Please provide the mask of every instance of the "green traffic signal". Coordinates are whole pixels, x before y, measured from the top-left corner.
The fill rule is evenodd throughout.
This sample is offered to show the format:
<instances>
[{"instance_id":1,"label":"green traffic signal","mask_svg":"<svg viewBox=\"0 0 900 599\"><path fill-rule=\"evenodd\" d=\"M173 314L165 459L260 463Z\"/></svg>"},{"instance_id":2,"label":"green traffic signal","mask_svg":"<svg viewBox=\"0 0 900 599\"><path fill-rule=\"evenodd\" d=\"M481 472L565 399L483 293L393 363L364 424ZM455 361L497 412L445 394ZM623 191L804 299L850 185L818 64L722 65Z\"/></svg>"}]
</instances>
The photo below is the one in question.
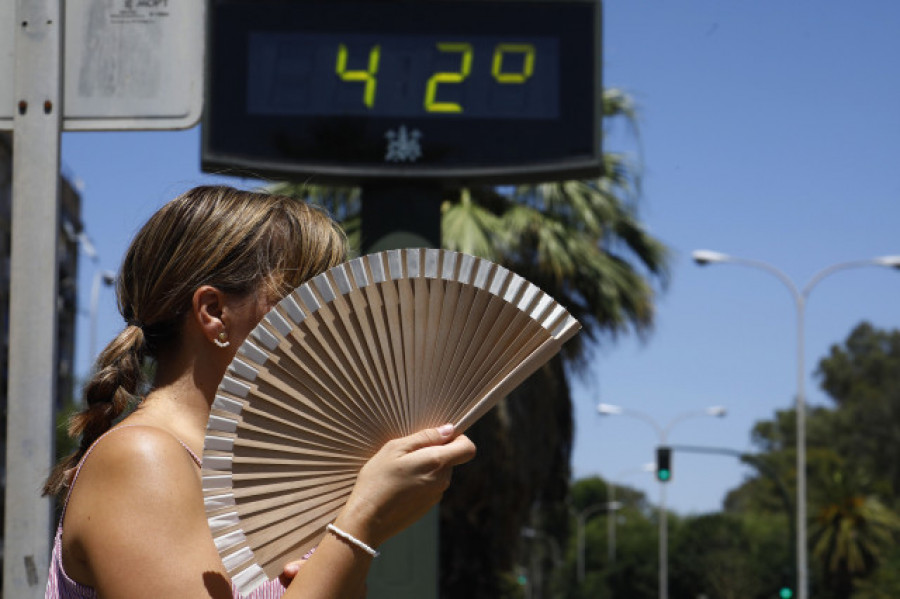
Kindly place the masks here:
<instances>
[{"instance_id":1,"label":"green traffic signal","mask_svg":"<svg viewBox=\"0 0 900 599\"><path fill-rule=\"evenodd\" d=\"M779 599L792 599L794 595L793 591L790 587L784 586L779 591Z\"/></svg>"},{"instance_id":2,"label":"green traffic signal","mask_svg":"<svg viewBox=\"0 0 900 599\"><path fill-rule=\"evenodd\" d=\"M667 446L659 446L657 449L656 473L658 481L663 482L667 482L672 478L671 463L671 448Z\"/></svg>"}]
</instances>

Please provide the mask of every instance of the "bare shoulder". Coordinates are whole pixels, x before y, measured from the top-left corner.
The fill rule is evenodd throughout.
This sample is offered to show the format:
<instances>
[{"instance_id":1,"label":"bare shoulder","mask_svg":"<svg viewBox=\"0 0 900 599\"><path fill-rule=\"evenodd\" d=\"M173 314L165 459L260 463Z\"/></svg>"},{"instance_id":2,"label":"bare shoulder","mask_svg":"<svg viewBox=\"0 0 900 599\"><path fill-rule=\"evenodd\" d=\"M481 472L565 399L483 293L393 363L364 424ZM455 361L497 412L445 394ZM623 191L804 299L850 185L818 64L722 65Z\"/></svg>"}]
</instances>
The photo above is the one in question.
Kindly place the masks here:
<instances>
[{"instance_id":1,"label":"bare shoulder","mask_svg":"<svg viewBox=\"0 0 900 599\"><path fill-rule=\"evenodd\" d=\"M96 564L136 558L135 552L149 549L145 542L134 543L135 539L157 536L161 540L191 529L204 522L202 495L196 466L183 446L167 431L147 426L128 426L114 431L95 445L76 480L65 516L63 540L64 563L72 578L96 587L97 577Z\"/></svg>"},{"instance_id":2,"label":"bare shoulder","mask_svg":"<svg viewBox=\"0 0 900 599\"><path fill-rule=\"evenodd\" d=\"M150 426L127 426L115 429L94 446L79 475L72 497L72 502L76 501L79 494L95 487L104 492L118 492L133 493L135 486L157 488L159 483L189 478L196 480L196 467L186 450L176 438L166 431Z\"/></svg>"}]
</instances>

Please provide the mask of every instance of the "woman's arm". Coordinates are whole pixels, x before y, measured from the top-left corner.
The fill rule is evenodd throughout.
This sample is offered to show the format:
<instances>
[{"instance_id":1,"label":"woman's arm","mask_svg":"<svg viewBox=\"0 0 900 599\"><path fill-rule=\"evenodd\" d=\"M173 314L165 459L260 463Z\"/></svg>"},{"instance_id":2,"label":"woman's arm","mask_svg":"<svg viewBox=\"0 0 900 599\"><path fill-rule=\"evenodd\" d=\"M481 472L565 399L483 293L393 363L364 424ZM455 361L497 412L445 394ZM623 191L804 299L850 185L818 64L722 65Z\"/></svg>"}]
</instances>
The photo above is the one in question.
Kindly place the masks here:
<instances>
[{"instance_id":1,"label":"woman's arm","mask_svg":"<svg viewBox=\"0 0 900 599\"><path fill-rule=\"evenodd\" d=\"M70 550L66 568L71 577L95 588L102 599L199 598L232 599L230 583L209 533L196 467L176 440L159 429L137 427L112 435L99 444L80 475L66 515L64 543ZM474 447L466 437L454 437L452 429L430 429L386 444L362 469L352 494L334 524L374 547L408 526L435 505L449 483L452 467L474 457ZM354 545L327 533L316 551L289 586L286 599L344 599L362 595L372 557Z\"/></svg>"},{"instance_id":2,"label":"woman's arm","mask_svg":"<svg viewBox=\"0 0 900 599\"><path fill-rule=\"evenodd\" d=\"M453 466L469 461L475 456L475 447L467 437L455 435L451 426L440 429L427 429L406 437L388 442L362 469L347 503L336 519L335 525L371 547L377 547L419 519L438 502L449 484ZM311 599L333 599L362 596L372 556L353 544L328 533L291 584L284 598Z\"/></svg>"}]
</instances>

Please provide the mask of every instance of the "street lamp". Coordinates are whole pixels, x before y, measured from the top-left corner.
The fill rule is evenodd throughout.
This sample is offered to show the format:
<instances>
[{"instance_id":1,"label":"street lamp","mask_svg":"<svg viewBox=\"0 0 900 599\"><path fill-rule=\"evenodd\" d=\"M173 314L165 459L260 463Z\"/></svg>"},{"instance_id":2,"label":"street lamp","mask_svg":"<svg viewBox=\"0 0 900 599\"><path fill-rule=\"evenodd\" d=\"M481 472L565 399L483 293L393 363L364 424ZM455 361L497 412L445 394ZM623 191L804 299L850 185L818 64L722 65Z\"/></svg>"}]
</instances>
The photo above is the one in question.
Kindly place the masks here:
<instances>
[{"instance_id":1,"label":"street lamp","mask_svg":"<svg viewBox=\"0 0 900 599\"><path fill-rule=\"evenodd\" d=\"M560 548L555 539L534 528L528 527L523 527L520 531L521 537L532 539L536 541L545 541L550 548L555 570L562 565L562 556ZM528 582L529 588L527 595L531 599L540 599L542 593L543 583L541 575L541 568L538 552L532 552L531 561L531 571Z\"/></svg>"},{"instance_id":2,"label":"street lamp","mask_svg":"<svg viewBox=\"0 0 900 599\"><path fill-rule=\"evenodd\" d=\"M649 415L643 412L612 404L600 403L597 407L597 411L602 415L622 415L635 417L651 425L657 433L659 441L658 446L667 446L667 437L674 425L686 419L701 416L724 417L727 410L721 406L711 406L703 410L691 411L678 415L665 426L661 426ZM666 497L666 484L661 481L660 486L659 519L659 599L668 599L668 557Z\"/></svg>"},{"instance_id":3,"label":"street lamp","mask_svg":"<svg viewBox=\"0 0 900 599\"><path fill-rule=\"evenodd\" d=\"M808 564L806 506L806 424L804 362L804 326L805 308L808 297L814 287L824 278L838 271L865 266L879 266L900 269L900 256L886 256L838 263L827 267L814 274L803 288L798 287L784 272L769 264L761 261L735 257L715 251L705 250L697 250L692 253L693 260L700 265L719 263L732 263L763 270L773 275L787 287L795 301L797 318L797 393L796 397L797 489L797 537L796 542L798 599L808 599Z\"/></svg>"},{"instance_id":4,"label":"street lamp","mask_svg":"<svg viewBox=\"0 0 900 599\"><path fill-rule=\"evenodd\" d=\"M89 359L92 362L96 359L97 317L100 289L102 284L106 286L112 286L115 281L115 273L108 270L97 270L94 275L91 292L90 305L90 328Z\"/></svg>"},{"instance_id":5,"label":"street lamp","mask_svg":"<svg viewBox=\"0 0 900 599\"><path fill-rule=\"evenodd\" d=\"M620 509L625 505L621 502L616 501L617 485L624 480L626 476L636 474L643 472L651 472L655 470L656 464L651 462L636 468L631 468L624 470L617 474L614 478L607 481L608 495L609 502L618 504ZM614 514L607 518L607 544L608 562L611 568L616 564L616 522L618 515Z\"/></svg>"},{"instance_id":6,"label":"street lamp","mask_svg":"<svg viewBox=\"0 0 900 599\"><path fill-rule=\"evenodd\" d=\"M711 406L701 410L691 411L678 415L663 428L650 416L643 412L616 405L604 403L599 403L596 410L602 415L628 415L642 420L650 424L656 431L660 439L660 445L666 445L666 439L669 432L676 424L686 419L701 416L724 417L727 413L727 409L722 406Z\"/></svg>"},{"instance_id":7,"label":"street lamp","mask_svg":"<svg viewBox=\"0 0 900 599\"><path fill-rule=\"evenodd\" d=\"M621 502L611 501L592 505L576 513L577 533L577 582L582 583L585 576L585 529L587 518L596 513L602 511L606 511L610 519L615 518L614 513L622 507ZM608 546L611 542L613 537L608 536ZM608 526L608 535L613 534L609 532L611 530Z\"/></svg>"}]
</instances>

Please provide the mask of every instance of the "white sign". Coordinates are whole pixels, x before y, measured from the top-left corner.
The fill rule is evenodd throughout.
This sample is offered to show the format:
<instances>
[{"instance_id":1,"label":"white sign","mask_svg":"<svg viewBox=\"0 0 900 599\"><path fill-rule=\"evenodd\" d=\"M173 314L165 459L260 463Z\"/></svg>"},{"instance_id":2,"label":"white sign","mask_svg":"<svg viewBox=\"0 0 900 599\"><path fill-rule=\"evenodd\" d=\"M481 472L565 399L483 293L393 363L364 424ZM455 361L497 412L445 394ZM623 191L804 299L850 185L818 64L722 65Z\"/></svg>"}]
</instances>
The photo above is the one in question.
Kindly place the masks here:
<instances>
[{"instance_id":1,"label":"white sign","mask_svg":"<svg viewBox=\"0 0 900 599\"><path fill-rule=\"evenodd\" d=\"M188 128L197 123L202 110L205 25L204 0L65 0L64 83L63 127L67 130L164 129ZM17 103L14 96L15 64L14 58L15 0L0 0L0 129L11 129Z\"/></svg>"}]
</instances>

